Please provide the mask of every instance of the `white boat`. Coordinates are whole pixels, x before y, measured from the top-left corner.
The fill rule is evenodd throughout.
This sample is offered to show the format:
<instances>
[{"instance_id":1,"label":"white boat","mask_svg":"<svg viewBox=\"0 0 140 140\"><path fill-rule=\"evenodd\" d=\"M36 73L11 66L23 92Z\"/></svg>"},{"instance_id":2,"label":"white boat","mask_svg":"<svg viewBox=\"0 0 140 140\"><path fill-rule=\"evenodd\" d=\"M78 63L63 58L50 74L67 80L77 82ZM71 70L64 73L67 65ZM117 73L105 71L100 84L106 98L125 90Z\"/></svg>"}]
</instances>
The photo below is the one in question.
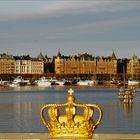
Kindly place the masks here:
<instances>
[{"instance_id":1,"label":"white boat","mask_svg":"<svg viewBox=\"0 0 140 140\"><path fill-rule=\"evenodd\" d=\"M9 84L10 87L23 86L30 85L30 81L29 80L25 80L20 76L19 76L15 78L11 84Z\"/></svg>"},{"instance_id":2,"label":"white boat","mask_svg":"<svg viewBox=\"0 0 140 140\"><path fill-rule=\"evenodd\" d=\"M51 81L50 80L45 78L46 77L41 77L40 79L36 81L36 85L39 86L44 87L51 86Z\"/></svg>"},{"instance_id":3,"label":"white boat","mask_svg":"<svg viewBox=\"0 0 140 140\"><path fill-rule=\"evenodd\" d=\"M6 81L0 80L0 86L5 86L9 84L9 81Z\"/></svg>"},{"instance_id":4,"label":"white boat","mask_svg":"<svg viewBox=\"0 0 140 140\"><path fill-rule=\"evenodd\" d=\"M64 81L59 81L58 79L55 83L57 84L55 85L63 86L64 85Z\"/></svg>"},{"instance_id":5,"label":"white boat","mask_svg":"<svg viewBox=\"0 0 140 140\"><path fill-rule=\"evenodd\" d=\"M140 82L136 80L128 80L128 84L129 86L132 85L130 86L139 85Z\"/></svg>"},{"instance_id":6,"label":"white boat","mask_svg":"<svg viewBox=\"0 0 140 140\"><path fill-rule=\"evenodd\" d=\"M77 85L84 86L90 86L94 85L94 81L90 80L81 80L77 82Z\"/></svg>"},{"instance_id":7,"label":"white boat","mask_svg":"<svg viewBox=\"0 0 140 140\"><path fill-rule=\"evenodd\" d=\"M52 78L50 79L51 85L54 85L63 86L65 82L65 80L58 80L54 78Z\"/></svg>"}]
</instances>

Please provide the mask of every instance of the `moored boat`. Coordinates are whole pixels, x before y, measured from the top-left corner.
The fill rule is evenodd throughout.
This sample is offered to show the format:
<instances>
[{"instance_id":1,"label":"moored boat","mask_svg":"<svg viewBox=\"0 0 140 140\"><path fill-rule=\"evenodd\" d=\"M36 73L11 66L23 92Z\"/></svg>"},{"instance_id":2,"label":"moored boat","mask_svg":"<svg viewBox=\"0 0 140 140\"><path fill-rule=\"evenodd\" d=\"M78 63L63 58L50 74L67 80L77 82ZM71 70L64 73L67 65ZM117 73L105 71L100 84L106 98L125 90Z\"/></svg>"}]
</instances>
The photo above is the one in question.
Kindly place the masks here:
<instances>
[{"instance_id":1,"label":"moored boat","mask_svg":"<svg viewBox=\"0 0 140 140\"><path fill-rule=\"evenodd\" d=\"M77 85L84 86L90 86L94 85L94 81L90 80L81 80L77 82Z\"/></svg>"},{"instance_id":2,"label":"moored boat","mask_svg":"<svg viewBox=\"0 0 140 140\"><path fill-rule=\"evenodd\" d=\"M36 85L39 86L44 87L51 86L51 81L50 80L45 78L46 77L42 77L38 80L36 80Z\"/></svg>"},{"instance_id":3,"label":"moored boat","mask_svg":"<svg viewBox=\"0 0 140 140\"><path fill-rule=\"evenodd\" d=\"M50 81L52 86L53 85L63 86L65 82L64 80L51 79Z\"/></svg>"},{"instance_id":4,"label":"moored boat","mask_svg":"<svg viewBox=\"0 0 140 140\"><path fill-rule=\"evenodd\" d=\"M140 82L136 80L128 80L128 85L134 85L132 86L136 85L139 85Z\"/></svg>"},{"instance_id":5,"label":"moored boat","mask_svg":"<svg viewBox=\"0 0 140 140\"><path fill-rule=\"evenodd\" d=\"M9 81L6 81L0 80L0 86L5 86L9 85Z\"/></svg>"},{"instance_id":6,"label":"moored boat","mask_svg":"<svg viewBox=\"0 0 140 140\"><path fill-rule=\"evenodd\" d=\"M13 82L9 84L10 87L23 86L30 85L30 81L29 80L25 80L20 76L17 77L12 81Z\"/></svg>"}]
</instances>

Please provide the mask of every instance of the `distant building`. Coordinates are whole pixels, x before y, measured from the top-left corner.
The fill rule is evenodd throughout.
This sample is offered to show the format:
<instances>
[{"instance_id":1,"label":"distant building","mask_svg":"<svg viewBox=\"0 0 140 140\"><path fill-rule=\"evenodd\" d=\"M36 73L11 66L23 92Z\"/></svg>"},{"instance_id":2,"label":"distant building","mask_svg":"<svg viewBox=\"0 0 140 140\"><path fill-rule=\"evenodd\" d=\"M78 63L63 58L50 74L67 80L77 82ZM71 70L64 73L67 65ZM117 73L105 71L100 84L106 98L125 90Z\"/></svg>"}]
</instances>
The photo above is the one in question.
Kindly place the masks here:
<instances>
[{"instance_id":1,"label":"distant building","mask_svg":"<svg viewBox=\"0 0 140 140\"><path fill-rule=\"evenodd\" d=\"M135 77L140 75L140 61L136 55L134 54L132 58L130 58L127 64L127 74L131 76L132 77L134 77L135 75Z\"/></svg>"},{"instance_id":2,"label":"distant building","mask_svg":"<svg viewBox=\"0 0 140 140\"><path fill-rule=\"evenodd\" d=\"M45 62L46 60L46 59L42 53L40 52L37 57L38 60L41 60Z\"/></svg>"},{"instance_id":3,"label":"distant building","mask_svg":"<svg viewBox=\"0 0 140 140\"><path fill-rule=\"evenodd\" d=\"M91 74L95 73L96 69L96 63L95 59L91 56L87 54L80 55L76 56L61 56L60 53L60 51L55 59L54 64L55 62L55 74L63 74L61 75L66 74L64 75L69 74Z\"/></svg>"},{"instance_id":4,"label":"distant building","mask_svg":"<svg viewBox=\"0 0 140 140\"><path fill-rule=\"evenodd\" d=\"M117 59L114 50L111 56L105 57L101 57L99 56L95 57L87 53L70 56L67 56L61 55L60 50L59 50L57 55L52 58L47 57L47 55L43 56L44 55L40 52L38 56L34 58L30 57L29 55L21 56L14 56L4 53L0 54L0 78L3 79L6 77L5 79L11 79L16 75L23 75L26 77L37 78L41 76L39 75L50 76L61 76L68 77L66 76L75 77L81 77L88 78L90 77L101 80L107 79L106 80L113 78L123 79L123 75L127 79L134 77L138 79L139 76L140 78L140 59L134 54L132 58L128 59L127 58Z\"/></svg>"},{"instance_id":5,"label":"distant building","mask_svg":"<svg viewBox=\"0 0 140 140\"><path fill-rule=\"evenodd\" d=\"M117 59L114 52L113 51L112 56L104 57L98 57L96 58L97 64L97 69L96 73L99 74L117 74Z\"/></svg>"},{"instance_id":6,"label":"distant building","mask_svg":"<svg viewBox=\"0 0 140 140\"><path fill-rule=\"evenodd\" d=\"M59 52L54 62L55 66L55 74L59 74L64 75L69 74L88 75L105 74L117 74L117 59L114 52L113 52L112 56L104 58L105 57L96 57L96 58L91 55L87 54L88 53L77 55L79 56L62 56L60 52Z\"/></svg>"},{"instance_id":7,"label":"distant building","mask_svg":"<svg viewBox=\"0 0 140 140\"><path fill-rule=\"evenodd\" d=\"M38 58L31 58L31 74L44 74L44 62L41 60L36 59Z\"/></svg>"},{"instance_id":8,"label":"distant building","mask_svg":"<svg viewBox=\"0 0 140 140\"><path fill-rule=\"evenodd\" d=\"M41 52L40 53L37 57L38 59L43 61L44 63L44 75L50 76L53 72L54 75L54 65L53 58L46 57L48 56L46 55L44 56Z\"/></svg>"},{"instance_id":9,"label":"distant building","mask_svg":"<svg viewBox=\"0 0 140 140\"><path fill-rule=\"evenodd\" d=\"M15 70L15 60L13 56L5 53L1 54L0 55L0 74L13 74Z\"/></svg>"},{"instance_id":10,"label":"distant building","mask_svg":"<svg viewBox=\"0 0 140 140\"><path fill-rule=\"evenodd\" d=\"M37 58L32 58L28 55L26 56L14 56L15 60L15 74L44 74L44 64L43 60L41 60Z\"/></svg>"}]
</instances>

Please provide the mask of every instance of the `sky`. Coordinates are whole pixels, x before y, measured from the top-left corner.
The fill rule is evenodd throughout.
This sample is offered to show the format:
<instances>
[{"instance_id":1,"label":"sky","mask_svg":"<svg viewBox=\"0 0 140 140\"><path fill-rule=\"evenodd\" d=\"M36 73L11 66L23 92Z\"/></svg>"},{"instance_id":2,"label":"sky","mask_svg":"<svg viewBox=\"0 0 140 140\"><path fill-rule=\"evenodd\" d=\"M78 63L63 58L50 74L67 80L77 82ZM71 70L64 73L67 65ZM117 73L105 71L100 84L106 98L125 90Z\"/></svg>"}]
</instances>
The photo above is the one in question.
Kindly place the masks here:
<instances>
[{"instance_id":1,"label":"sky","mask_svg":"<svg viewBox=\"0 0 140 140\"><path fill-rule=\"evenodd\" d=\"M62 55L75 55L85 53L91 54L94 56L107 56L112 55L113 50L115 53L117 58L129 58L133 56L133 54L137 55L140 59L140 0L22 0L0 0L0 53L6 53L16 55L24 55L37 56L41 52L45 55L51 57L58 54L59 49Z\"/></svg>"}]
</instances>

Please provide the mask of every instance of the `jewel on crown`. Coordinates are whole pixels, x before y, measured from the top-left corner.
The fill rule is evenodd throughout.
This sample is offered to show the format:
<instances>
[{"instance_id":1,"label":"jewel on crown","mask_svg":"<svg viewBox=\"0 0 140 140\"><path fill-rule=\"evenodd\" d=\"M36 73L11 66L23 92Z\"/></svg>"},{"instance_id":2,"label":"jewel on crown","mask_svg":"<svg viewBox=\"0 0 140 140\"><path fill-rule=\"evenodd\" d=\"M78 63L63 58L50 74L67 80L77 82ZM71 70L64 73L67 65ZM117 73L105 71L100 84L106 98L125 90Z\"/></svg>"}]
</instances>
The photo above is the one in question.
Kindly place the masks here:
<instances>
[{"instance_id":1,"label":"jewel on crown","mask_svg":"<svg viewBox=\"0 0 140 140\"><path fill-rule=\"evenodd\" d=\"M51 138L92 138L94 130L95 130L100 123L103 115L102 110L97 104L76 104L75 102L75 98L73 94L74 92L74 90L70 88L68 91L69 94L67 99L67 103L63 104L47 104L42 107L40 113L41 118L45 126L48 128ZM99 116L96 123L93 120L94 108L96 108L99 112ZM46 117L45 113L44 113L47 108L48 112L48 116L50 120L49 123L47 120L46 122ZM77 112L78 108L82 108L83 110L83 114L78 114ZM65 114L61 114L60 111L61 108L65 108Z\"/></svg>"}]
</instances>

